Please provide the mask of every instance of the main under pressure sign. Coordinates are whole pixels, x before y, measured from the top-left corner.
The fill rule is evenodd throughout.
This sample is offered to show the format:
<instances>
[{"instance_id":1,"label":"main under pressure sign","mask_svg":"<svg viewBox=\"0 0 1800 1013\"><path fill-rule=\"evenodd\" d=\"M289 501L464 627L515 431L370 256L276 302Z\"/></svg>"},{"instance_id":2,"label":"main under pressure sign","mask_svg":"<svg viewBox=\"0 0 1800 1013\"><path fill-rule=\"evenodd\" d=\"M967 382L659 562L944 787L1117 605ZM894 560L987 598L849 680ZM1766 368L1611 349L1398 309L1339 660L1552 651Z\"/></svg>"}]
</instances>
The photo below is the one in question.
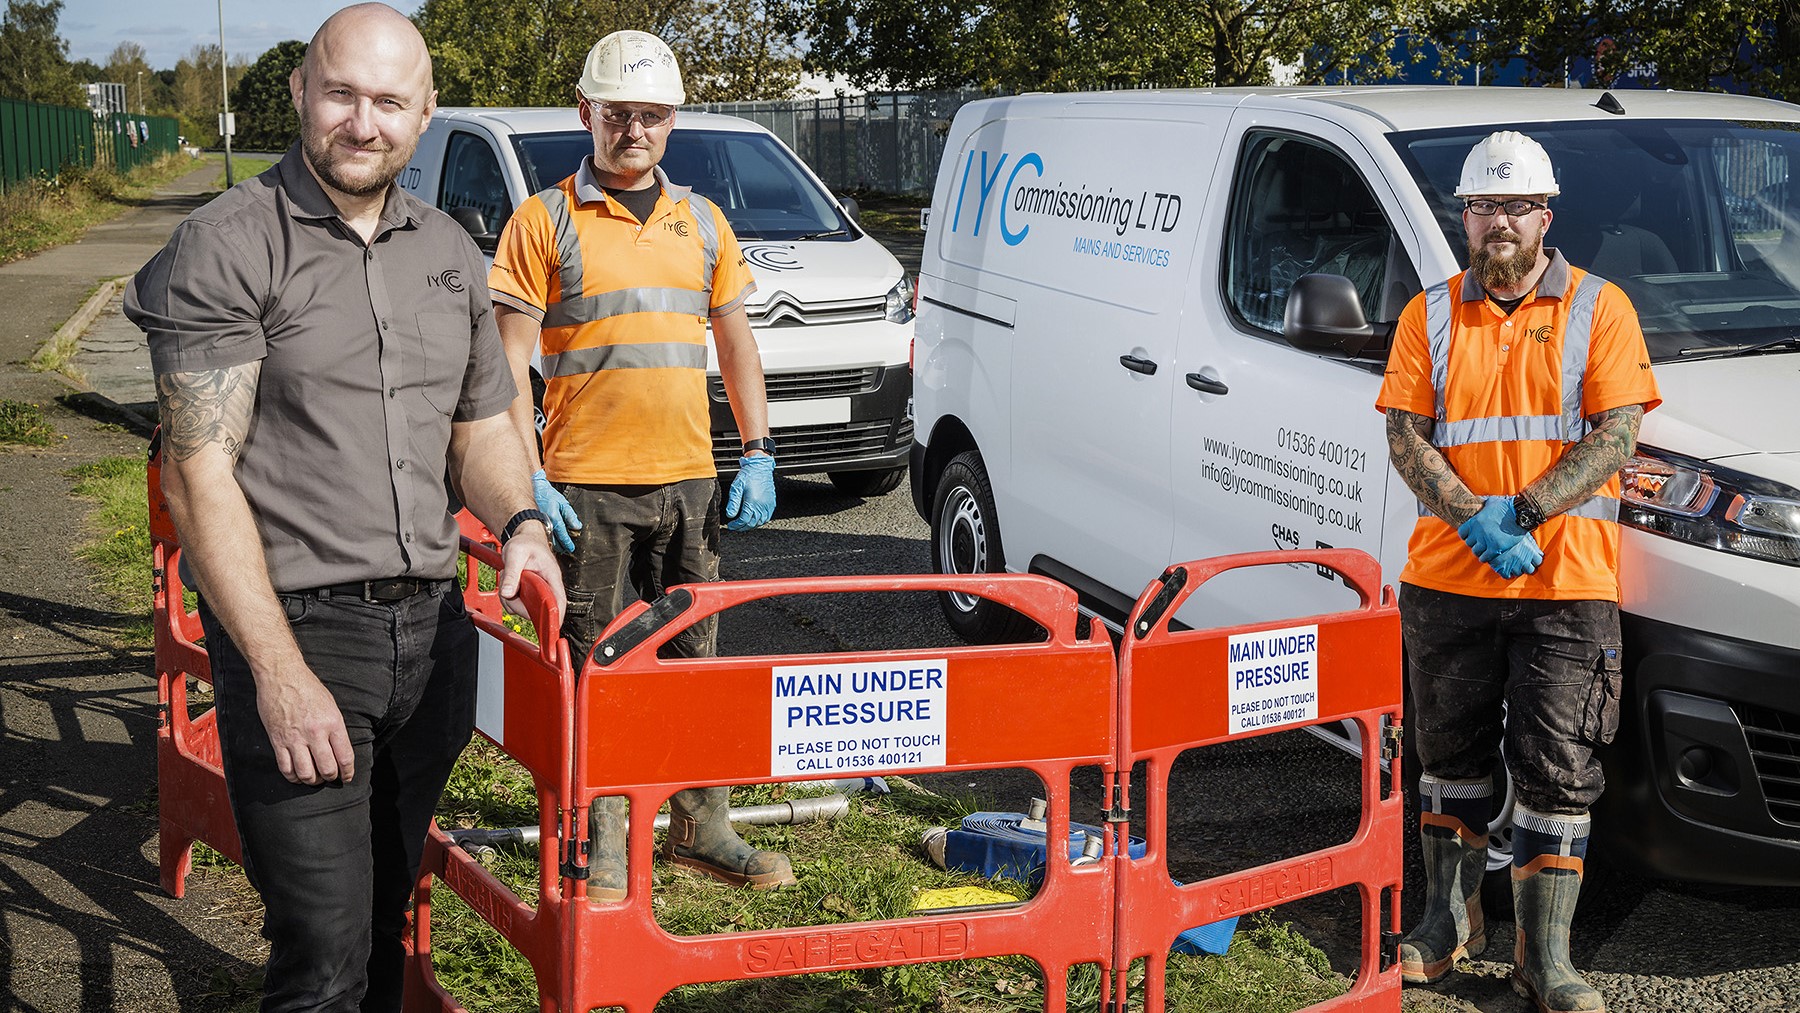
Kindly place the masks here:
<instances>
[{"instance_id":1,"label":"main under pressure sign","mask_svg":"<svg viewBox=\"0 0 1800 1013\"><path fill-rule=\"evenodd\" d=\"M811 773L820 774L868 770L943 766L946 754L946 659L888 661L864 664L809 665L774 667L771 707L772 750L771 776Z\"/></svg>"},{"instance_id":2,"label":"main under pressure sign","mask_svg":"<svg viewBox=\"0 0 1800 1013\"><path fill-rule=\"evenodd\" d=\"M1318 626L1311 625L1235 635L1228 637L1229 729L1234 733L1302 722L1318 717Z\"/></svg>"}]
</instances>

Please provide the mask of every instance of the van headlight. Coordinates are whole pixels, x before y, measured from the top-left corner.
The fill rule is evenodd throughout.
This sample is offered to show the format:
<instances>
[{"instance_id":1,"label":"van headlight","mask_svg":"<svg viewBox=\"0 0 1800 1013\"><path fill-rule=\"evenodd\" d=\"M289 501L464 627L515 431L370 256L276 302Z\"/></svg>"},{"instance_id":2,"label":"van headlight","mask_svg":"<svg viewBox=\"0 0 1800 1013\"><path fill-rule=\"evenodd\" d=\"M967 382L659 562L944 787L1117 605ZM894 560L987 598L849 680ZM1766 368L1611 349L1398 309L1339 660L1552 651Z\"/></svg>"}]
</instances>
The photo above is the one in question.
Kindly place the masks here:
<instances>
[{"instance_id":1,"label":"van headlight","mask_svg":"<svg viewBox=\"0 0 1800 1013\"><path fill-rule=\"evenodd\" d=\"M902 273L900 280L887 293L885 299L885 319L890 322L903 323L910 322L914 318L913 283L906 274Z\"/></svg>"},{"instance_id":2,"label":"van headlight","mask_svg":"<svg viewBox=\"0 0 1800 1013\"><path fill-rule=\"evenodd\" d=\"M1720 551L1800 567L1800 491L1777 482L1642 446L1621 471L1621 522L1640 529Z\"/></svg>"}]
</instances>

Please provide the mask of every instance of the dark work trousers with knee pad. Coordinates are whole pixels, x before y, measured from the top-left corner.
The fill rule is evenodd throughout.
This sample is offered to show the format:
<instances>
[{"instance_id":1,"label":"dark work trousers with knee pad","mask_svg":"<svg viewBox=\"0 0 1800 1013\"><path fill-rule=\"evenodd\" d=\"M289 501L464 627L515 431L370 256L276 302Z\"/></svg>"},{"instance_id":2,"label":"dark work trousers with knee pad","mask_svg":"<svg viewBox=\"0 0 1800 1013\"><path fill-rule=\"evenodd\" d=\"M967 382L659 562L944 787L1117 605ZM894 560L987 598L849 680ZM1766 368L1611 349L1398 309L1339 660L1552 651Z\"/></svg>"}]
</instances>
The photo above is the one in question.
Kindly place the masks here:
<instances>
[{"instance_id":1,"label":"dark work trousers with knee pad","mask_svg":"<svg viewBox=\"0 0 1800 1013\"><path fill-rule=\"evenodd\" d=\"M1399 601L1412 704L1408 716L1422 770L1440 779L1459 780L1491 776L1502 747L1519 802L1542 813L1584 813L1603 791L1604 778L1593 749L1610 742L1617 729L1621 679L1620 628L1616 602L1477 598L1402 584Z\"/></svg>"},{"instance_id":2,"label":"dark work trousers with knee pad","mask_svg":"<svg viewBox=\"0 0 1800 1013\"><path fill-rule=\"evenodd\" d=\"M246 872L265 903L264 936L271 942L262 1010L399 1011L401 996L406 916L429 824L452 767L473 733L477 639L454 581L446 579L400 601L384 603L322 592L278 594L304 658L340 707L355 757L354 780L313 786L291 783L281 775L259 713L256 685L244 656L202 601L201 611L214 683L227 791L243 842Z\"/></svg>"},{"instance_id":3,"label":"dark work trousers with knee pad","mask_svg":"<svg viewBox=\"0 0 1800 1013\"><path fill-rule=\"evenodd\" d=\"M653 602L676 585L717 581L719 573L720 492L717 480L708 478L657 485L557 485L582 522L582 529L569 531L575 546L573 555L559 553L568 605L562 632L571 645L571 660L579 670L602 630L633 601ZM715 651L717 619L712 616L675 636L664 650L679 657L712 657Z\"/></svg>"}]
</instances>

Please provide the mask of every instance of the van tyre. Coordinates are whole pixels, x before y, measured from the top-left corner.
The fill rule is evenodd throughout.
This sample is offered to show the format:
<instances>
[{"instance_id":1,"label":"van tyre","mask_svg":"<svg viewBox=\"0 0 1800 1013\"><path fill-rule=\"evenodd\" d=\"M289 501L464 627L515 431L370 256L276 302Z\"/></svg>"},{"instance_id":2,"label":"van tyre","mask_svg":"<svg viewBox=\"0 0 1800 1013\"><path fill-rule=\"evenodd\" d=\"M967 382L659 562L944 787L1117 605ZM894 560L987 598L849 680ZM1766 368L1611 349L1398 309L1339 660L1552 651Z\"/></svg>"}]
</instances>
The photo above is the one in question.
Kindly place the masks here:
<instances>
[{"instance_id":1,"label":"van tyre","mask_svg":"<svg viewBox=\"0 0 1800 1013\"><path fill-rule=\"evenodd\" d=\"M880 470L837 471L828 473L828 478L838 491L847 495L868 498L878 497L895 490L909 469L902 467Z\"/></svg>"},{"instance_id":2,"label":"van tyre","mask_svg":"<svg viewBox=\"0 0 1800 1013\"><path fill-rule=\"evenodd\" d=\"M979 453L971 450L955 456L945 468L934 490L931 514L931 553L934 573L949 575L997 574L1005 572L1004 556L991 486ZM941 592L938 600L948 622L960 637L971 644L1005 643L1041 639L1043 634L1035 622L991 600L959 593Z\"/></svg>"}]
</instances>

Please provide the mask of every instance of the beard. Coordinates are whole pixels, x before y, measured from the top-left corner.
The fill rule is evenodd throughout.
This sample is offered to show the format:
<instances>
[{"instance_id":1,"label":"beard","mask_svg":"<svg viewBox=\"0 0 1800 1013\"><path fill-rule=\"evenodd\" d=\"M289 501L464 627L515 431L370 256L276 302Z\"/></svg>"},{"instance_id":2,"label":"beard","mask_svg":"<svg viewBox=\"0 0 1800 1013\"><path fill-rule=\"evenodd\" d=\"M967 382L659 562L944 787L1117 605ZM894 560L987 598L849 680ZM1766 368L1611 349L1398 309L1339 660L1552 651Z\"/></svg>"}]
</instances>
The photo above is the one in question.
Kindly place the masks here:
<instances>
[{"instance_id":1,"label":"beard","mask_svg":"<svg viewBox=\"0 0 1800 1013\"><path fill-rule=\"evenodd\" d=\"M1528 276L1536 264L1542 248L1540 235L1526 244L1517 232L1509 229L1497 229L1483 238L1481 242L1470 241L1470 267L1483 287L1488 290L1512 291ZM1500 241L1511 242L1516 248L1510 256L1496 252L1491 244Z\"/></svg>"},{"instance_id":2,"label":"beard","mask_svg":"<svg viewBox=\"0 0 1800 1013\"><path fill-rule=\"evenodd\" d=\"M352 197L367 197L383 191L394 181L411 157L411 151L399 152L391 145L384 142L379 150L381 158L372 169L353 167L334 149L331 135L308 129L302 129L302 145L308 161L321 180L333 189Z\"/></svg>"}]
</instances>

